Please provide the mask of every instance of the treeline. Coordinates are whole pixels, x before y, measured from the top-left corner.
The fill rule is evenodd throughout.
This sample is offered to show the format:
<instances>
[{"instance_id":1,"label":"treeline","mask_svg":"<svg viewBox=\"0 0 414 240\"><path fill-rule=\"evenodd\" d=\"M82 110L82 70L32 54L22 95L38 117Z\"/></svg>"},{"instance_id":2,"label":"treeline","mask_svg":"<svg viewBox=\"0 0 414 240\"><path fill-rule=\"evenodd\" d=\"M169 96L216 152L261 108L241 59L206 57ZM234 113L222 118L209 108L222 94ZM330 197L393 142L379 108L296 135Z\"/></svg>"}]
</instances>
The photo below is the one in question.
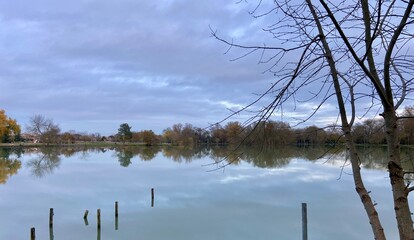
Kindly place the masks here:
<instances>
[{"instance_id":1,"label":"treeline","mask_svg":"<svg viewBox=\"0 0 414 240\"><path fill-rule=\"evenodd\" d=\"M310 126L302 128L292 128L288 123L279 121L264 121L246 126L238 122L229 122L223 125L215 124L208 128L195 127L191 124L176 124L163 130L162 134L155 134L152 130L132 131L128 123L121 124L116 134L108 136L102 136L98 133L79 133L74 131L62 132L57 124L41 115L37 115L31 118L26 133L20 134L20 127L15 120L6 116L4 110L0 110L0 142L18 142L22 141L52 144L71 144L79 142L108 142L141 143L149 146L163 144L182 146L207 145L242 145L246 146L259 145L268 147L280 145L296 145L300 146L319 145L329 145L342 144L344 140L340 127L324 127ZM354 125L353 130L354 141L358 144L386 144L383 119L377 119L370 119ZM414 145L414 106L405 108L399 119L400 140L402 144Z\"/></svg>"},{"instance_id":2,"label":"treeline","mask_svg":"<svg viewBox=\"0 0 414 240\"><path fill-rule=\"evenodd\" d=\"M167 143L173 145L187 146L191 145L208 144L223 145L234 144L250 146L259 144L263 146L292 145L306 146L311 145L332 145L344 143L341 129L337 127L328 127L322 128L315 126L310 126L303 128L291 128L288 123L279 121L265 121L245 126L238 122L230 122L224 125L216 124L207 129L203 128L195 127L190 124L175 124L171 127L165 129L161 135L156 135L150 130L135 132L131 132L131 136L128 140L135 142L142 142L148 145L152 145L162 143ZM354 141L358 144L386 144L384 125L382 118L376 119L369 119L354 125L353 130ZM398 128L399 128L400 138L401 144L411 145L414 144L414 107L406 107L400 117ZM115 138L124 138L124 133L120 130Z\"/></svg>"},{"instance_id":3,"label":"treeline","mask_svg":"<svg viewBox=\"0 0 414 240\"><path fill-rule=\"evenodd\" d=\"M154 145L162 143L173 145L185 146L205 144L224 145L242 145L246 146L259 145L268 147L282 145L295 145L299 146L320 145L332 145L344 143L341 129L337 127L328 127L322 128L315 126L310 126L303 128L291 128L288 123L277 121L265 121L247 126L243 126L240 122L229 122L223 126L219 124L214 125L207 129L203 128L195 127L190 124L175 124L171 127L165 129L161 135L156 135L150 130L135 132L131 132L131 137L126 138L122 131L115 136L115 140L123 139L124 141L137 142L142 142L148 145ZM353 131L354 141L358 144L386 144L384 127L384 123L382 119L370 119L354 125ZM401 144L411 145L414 144L414 107L406 108L399 122L400 136Z\"/></svg>"}]
</instances>

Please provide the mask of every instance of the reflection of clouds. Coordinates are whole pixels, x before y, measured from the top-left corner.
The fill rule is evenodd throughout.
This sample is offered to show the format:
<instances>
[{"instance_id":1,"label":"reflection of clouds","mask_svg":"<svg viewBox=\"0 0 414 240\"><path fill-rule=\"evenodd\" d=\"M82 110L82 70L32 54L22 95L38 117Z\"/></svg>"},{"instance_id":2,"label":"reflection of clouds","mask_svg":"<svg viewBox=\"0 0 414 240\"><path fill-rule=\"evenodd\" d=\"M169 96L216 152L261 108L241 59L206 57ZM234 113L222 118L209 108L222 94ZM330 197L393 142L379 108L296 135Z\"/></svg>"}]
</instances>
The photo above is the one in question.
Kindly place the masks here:
<instances>
[{"instance_id":1,"label":"reflection of clouds","mask_svg":"<svg viewBox=\"0 0 414 240\"><path fill-rule=\"evenodd\" d=\"M255 176L247 175L239 175L241 174L234 176L227 176L220 180L220 182L225 184L227 183L231 183L239 181L241 181L253 178Z\"/></svg>"},{"instance_id":2,"label":"reflection of clouds","mask_svg":"<svg viewBox=\"0 0 414 240\"><path fill-rule=\"evenodd\" d=\"M261 174L262 176L273 175L284 175L288 174L295 173L303 172L307 170L305 167L301 167L291 166L287 168L271 169L270 169Z\"/></svg>"},{"instance_id":3,"label":"reflection of clouds","mask_svg":"<svg viewBox=\"0 0 414 240\"><path fill-rule=\"evenodd\" d=\"M365 184L374 187L372 186L379 187L384 187L384 181L389 181L389 177L388 172L376 170L367 170L362 172L364 179ZM385 186L389 187L388 185Z\"/></svg>"},{"instance_id":4,"label":"reflection of clouds","mask_svg":"<svg viewBox=\"0 0 414 240\"><path fill-rule=\"evenodd\" d=\"M331 174L319 173L311 173L313 174L308 174L304 176L300 176L299 175L298 180L305 182L313 182L326 181L335 179L336 177Z\"/></svg>"},{"instance_id":5,"label":"reflection of clouds","mask_svg":"<svg viewBox=\"0 0 414 240\"><path fill-rule=\"evenodd\" d=\"M277 178L278 184L282 184L288 182L307 182L307 183L328 181L337 179L337 174L329 171L332 167L327 166L320 164L313 164L308 167L309 163L300 161L295 161L286 168L264 169L257 169L253 171L245 169L244 168L243 173L225 174L227 175L218 181L222 184L228 184L238 182L243 182L248 181L253 179L257 179L264 182L268 181L270 182ZM240 172L242 170L237 168L237 172ZM339 172L339 169L334 170Z\"/></svg>"},{"instance_id":6,"label":"reflection of clouds","mask_svg":"<svg viewBox=\"0 0 414 240\"><path fill-rule=\"evenodd\" d=\"M361 172L364 182L368 186L383 186L384 182L384 179L389 179L386 166L381 163L369 162L371 163L362 163L361 166L362 169ZM329 170L333 173L330 174L336 174L332 179L342 179L347 176L352 178L352 168L349 160L345 160L340 158L332 158L328 160L324 159L319 160L316 164L325 166L325 171ZM316 172L312 174L317 174Z\"/></svg>"}]
</instances>

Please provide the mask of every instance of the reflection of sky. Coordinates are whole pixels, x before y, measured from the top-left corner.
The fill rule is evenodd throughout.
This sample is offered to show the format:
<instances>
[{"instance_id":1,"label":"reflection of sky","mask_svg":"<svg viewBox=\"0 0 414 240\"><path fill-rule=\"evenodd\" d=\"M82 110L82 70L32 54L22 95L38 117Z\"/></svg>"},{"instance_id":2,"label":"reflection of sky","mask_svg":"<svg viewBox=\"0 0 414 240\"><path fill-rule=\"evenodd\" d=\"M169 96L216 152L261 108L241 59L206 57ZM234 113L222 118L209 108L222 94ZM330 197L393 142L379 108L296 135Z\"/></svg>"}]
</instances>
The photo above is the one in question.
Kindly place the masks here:
<instances>
[{"instance_id":1,"label":"reflection of sky","mask_svg":"<svg viewBox=\"0 0 414 240\"><path fill-rule=\"evenodd\" d=\"M244 162L236 166L229 166L225 170L213 171L208 167L202 167L213 160L204 158L188 163L177 163L163 157L160 153L151 161L142 161L136 157L132 158L132 164L126 168L120 166L112 150L105 153L90 153L87 157L77 154L68 158L62 157L59 167L54 169L53 173L40 178L34 176L26 163L36 155L22 157L22 166L17 175L12 176L5 185L0 185L0 239L28 239L31 226L36 228L37 239L49 239L48 222L49 207L53 207L55 212L55 221L54 233L55 239L96 239L96 209L100 208L102 213L102 239L198 239L227 239L301 239L301 202L308 202L309 239L373 239L365 213L352 184L352 179L347 168L341 176L340 164L313 162L295 159L283 168L272 169L256 168ZM391 197L386 170L364 170L368 190L372 191L372 197L377 203L389 239L397 239L396 230L392 214ZM114 230L114 201L119 201L120 214L119 219L119 230ZM150 188L155 188L155 208L150 207ZM85 209L89 210L89 226L84 226L83 215Z\"/></svg>"}]
</instances>

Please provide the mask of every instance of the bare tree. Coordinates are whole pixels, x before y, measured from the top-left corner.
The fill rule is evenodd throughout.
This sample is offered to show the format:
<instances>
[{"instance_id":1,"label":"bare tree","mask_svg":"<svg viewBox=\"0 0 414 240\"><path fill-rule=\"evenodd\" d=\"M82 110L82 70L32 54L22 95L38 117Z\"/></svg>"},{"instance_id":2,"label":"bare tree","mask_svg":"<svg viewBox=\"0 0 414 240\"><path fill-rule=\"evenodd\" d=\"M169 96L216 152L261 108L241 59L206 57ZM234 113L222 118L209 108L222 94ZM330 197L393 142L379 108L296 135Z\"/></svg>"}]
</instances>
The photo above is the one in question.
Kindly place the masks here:
<instances>
[{"instance_id":1,"label":"bare tree","mask_svg":"<svg viewBox=\"0 0 414 240\"><path fill-rule=\"evenodd\" d=\"M253 115L248 121L258 123L269 118L283 106L293 102L295 104L306 101L318 102L313 112L302 121L309 121L325 103L335 100L337 105L339 124L344 136L349 153L355 187L368 216L375 239L386 239L382 225L374 203L364 184L360 168L360 155L353 140L352 126L357 118L378 113L384 119L384 127L388 148L388 169L400 239L414 239L413 224L408 198L408 193L414 189L404 182L404 171L401 163L398 122L399 118L397 111L411 94L414 72L414 56L410 54L413 46L414 30L412 26L414 22L413 11L414 0L390 1L381 0L373 1L364 0L342 1L311 1L275 0L270 8L261 0L251 13L256 18L270 18L271 23L263 29L273 37L275 46L263 45L251 46L237 43L219 35L216 30L211 32L214 37L229 46L230 50L236 48L242 51L240 58L259 52L260 63L269 64L265 72L271 72L276 79L273 85L252 103L234 114L244 111L271 95L272 100Z\"/></svg>"},{"instance_id":2,"label":"bare tree","mask_svg":"<svg viewBox=\"0 0 414 240\"><path fill-rule=\"evenodd\" d=\"M29 124L26 127L27 131L34 135L38 138L40 142L49 143L55 143L59 142L59 139L60 129L58 125L54 123L52 119L48 119L46 118L42 115L34 115L34 116L30 118Z\"/></svg>"}]
</instances>

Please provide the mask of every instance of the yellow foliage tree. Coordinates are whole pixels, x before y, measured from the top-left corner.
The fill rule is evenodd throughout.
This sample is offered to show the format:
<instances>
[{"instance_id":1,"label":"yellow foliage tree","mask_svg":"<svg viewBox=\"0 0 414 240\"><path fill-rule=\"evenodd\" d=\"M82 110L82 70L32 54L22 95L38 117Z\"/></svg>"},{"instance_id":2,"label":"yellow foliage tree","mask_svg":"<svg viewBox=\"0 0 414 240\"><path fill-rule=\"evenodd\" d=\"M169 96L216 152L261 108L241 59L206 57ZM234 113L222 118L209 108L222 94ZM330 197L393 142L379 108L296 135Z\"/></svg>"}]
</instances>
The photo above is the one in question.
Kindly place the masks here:
<instances>
[{"instance_id":1,"label":"yellow foliage tree","mask_svg":"<svg viewBox=\"0 0 414 240\"><path fill-rule=\"evenodd\" d=\"M9 118L5 113L5 110L0 109L0 142L13 142L19 139L20 138L21 128L19 124L16 123L18 122L14 119Z\"/></svg>"}]
</instances>

